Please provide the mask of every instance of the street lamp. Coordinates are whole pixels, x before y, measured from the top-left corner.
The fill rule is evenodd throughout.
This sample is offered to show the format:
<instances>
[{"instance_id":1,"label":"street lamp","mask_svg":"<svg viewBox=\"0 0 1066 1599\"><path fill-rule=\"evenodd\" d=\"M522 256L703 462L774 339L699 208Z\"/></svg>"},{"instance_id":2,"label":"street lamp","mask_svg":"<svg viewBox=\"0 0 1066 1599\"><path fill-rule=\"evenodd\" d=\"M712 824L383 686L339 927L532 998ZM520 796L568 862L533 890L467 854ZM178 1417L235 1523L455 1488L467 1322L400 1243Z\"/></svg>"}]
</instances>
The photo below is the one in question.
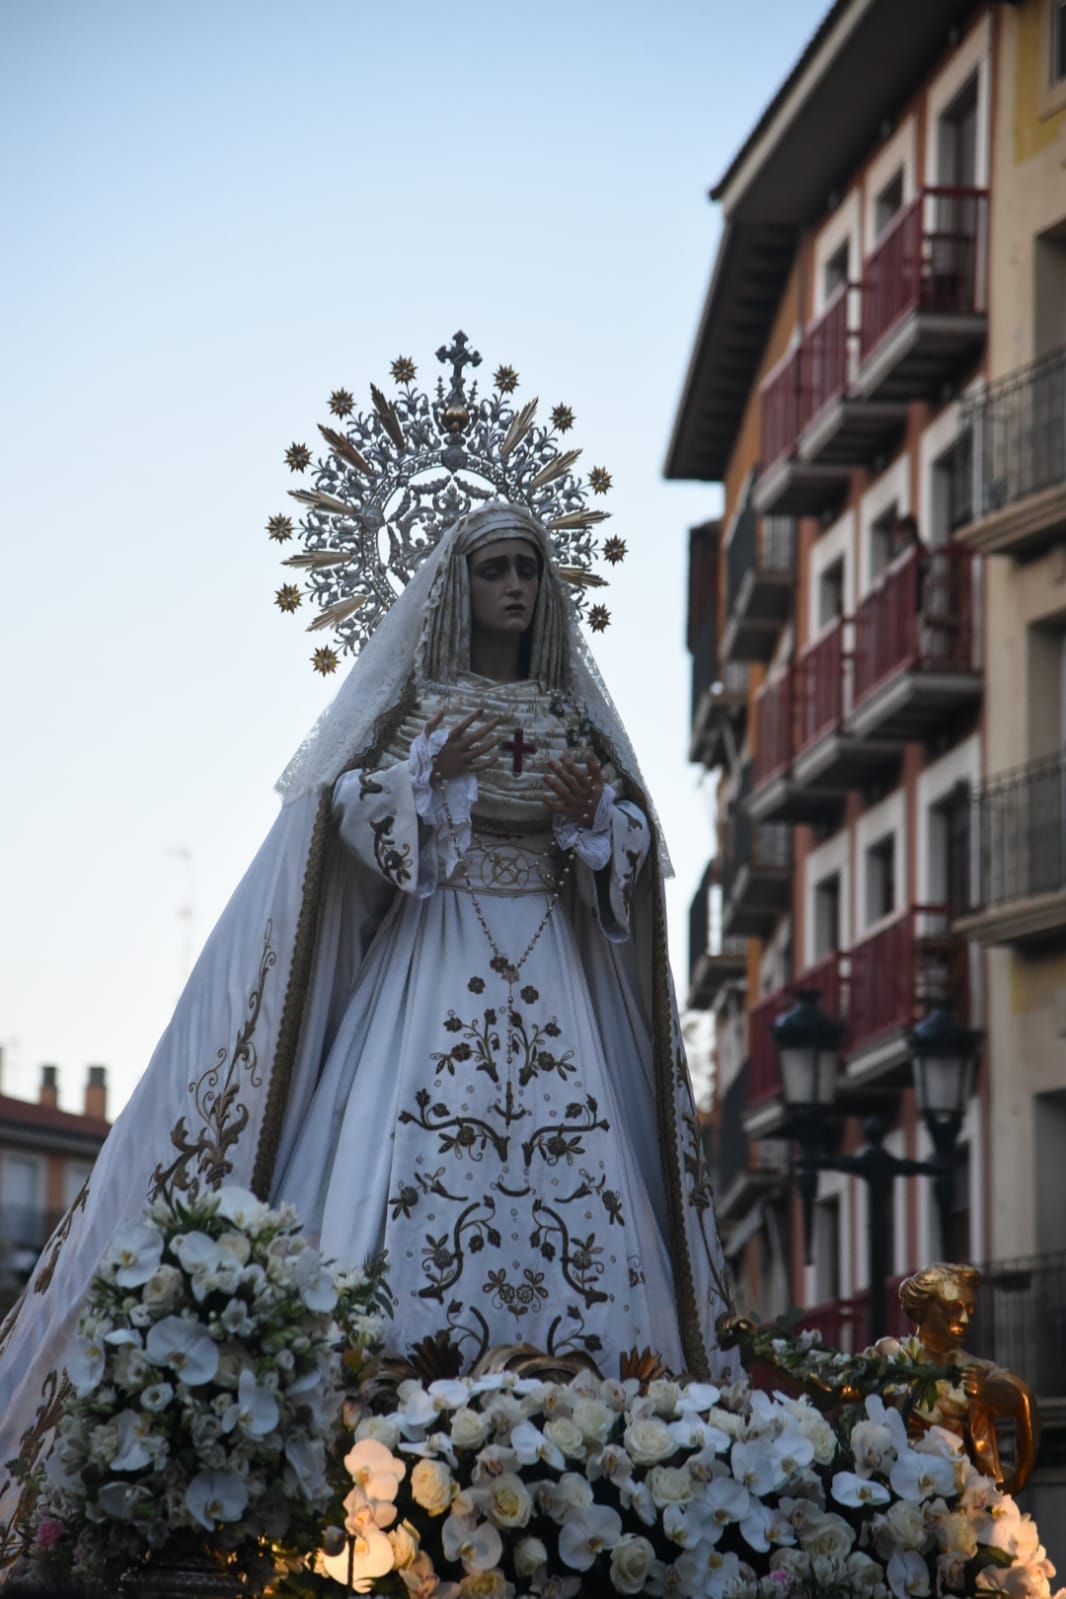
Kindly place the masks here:
<instances>
[{"instance_id":1,"label":"street lamp","mask_svg":"<svg viewBox=\"0 0 1066 1599\"><path fill-rule=\"evenodd\" d=\"M933 1179L938 1213L942 1254L948 1253L951 1213L955 1146L972 1090L980 1035L960 1024L948 1006L938 1006L909 1033L909 1044L914 1063L914 1080L918 1107L936 1153L938 1169Z\"/></svg>"},{"instance_id":2,"label":"street lamp","mask_svg":"<svg viewBox=\"0 0 1066 1599\"><path fill-rule=\"evenodd\" d=\"M792 1131L800 1146L799 1168L808 1265L812 1258L813 1209L818 1171L829 1170L854 1175L868 1184L867 1236L871 1342L883 1336L887 1329L886 1298L892 1186L898 1176L928 1175L934 1178L944 1248L950 1214L953 1151L972 1081L976 1036L960 1025L946 1008L940 1007L913 1030L909 1040L914 1053L916 1090L920 1109L937 1153L934 1161L918 1161L897 1157L882 1146L889 1127L880 1116L868 1116L862 1124L869 1143L853 1157L825 1153L825 1133L829 1116L834 1113L844 1024L825 1015L818 1006L819 992L808 988L797 992L797 1004L770 1028L780 1061L783 1099L789 1111Z\"/></svg>"}]
</instances>

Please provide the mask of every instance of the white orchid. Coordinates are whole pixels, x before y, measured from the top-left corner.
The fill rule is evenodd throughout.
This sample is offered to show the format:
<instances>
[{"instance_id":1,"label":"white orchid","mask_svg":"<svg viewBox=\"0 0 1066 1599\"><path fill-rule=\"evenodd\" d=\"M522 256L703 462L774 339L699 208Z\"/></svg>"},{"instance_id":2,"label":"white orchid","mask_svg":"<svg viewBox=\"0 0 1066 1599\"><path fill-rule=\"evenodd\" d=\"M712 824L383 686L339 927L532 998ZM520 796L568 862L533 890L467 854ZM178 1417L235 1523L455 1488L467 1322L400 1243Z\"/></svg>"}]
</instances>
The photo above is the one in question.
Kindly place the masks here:
<instances>
[{"instance_id":1,"label":"white orchid","mask_svg":"<svg viewBox=\"0 0 1066 1599\"><path fill-rule=\"evenodd\" d=\"M833 1478L831 1488L832 1497L839 1503L852 1508L862 1505L879 1505L889 1502L891 1495L888 1488L884 1485L871 1479L849 1471L838 1471Z\"/></svg>"},{"instance_id":2,"label":"white orchid","mask_svg":"<svg viewBox=\"0 0 1066 1599\"><path fill-rule=\"evenodd\" d=\"M199 1230L178 1236L172 1240L171 1248L190 1281L194 1297L199 1303L218 1285L216 1275L223 1262L223 1255L214 1239Z\"/></svg>"},{"instance_id":3,"label":"white orchid","mask_svg":"<svg viewBox=\"0 0 1066 1599\"><path fill-rule=\"evenodd\" d=\"M170 1315L157 1322L148 1333L146 1347L148 1358L153 1364L169 1367L187 1387L195 1387L211 1381L219 1368L219 1349L207 1331L198 1321Z\"/></svg>"},{"instance_id":4,"label":"white orchid","mask_svg":"<svg viewBox=\"0 0 1066 1599\"><path fill-rule=\"evenodd\" d=\"M360 1488L370 1500L395 1501L400 1483L406 1475L407 1465L391 1453L386 1445L372 1437L366 1437L356 1443L345 1457L344 1466L354 1484Z\"/></svg>"},{"instance_id":5,"label":"white orchid","mask_svg":"<svg viewBox=\"0 0 1066 1599\"><path fill-rule=\"evenodd\" d=\"M146 1445L146 1440L151 1434L151 1417L126 1409L117 1416L118 1432L118 1448L110 1463L111 1469L117 1471L131 1471L138 1470L151 1463L154 1454Z\"/></svg>"},{"instance_id":6,"label":"white orchid","mask_svg":"<svg viewBox=\"0 0 1066 1599\"><path fill-rule=\"evenodd\" d=\"M243 1478L234 1471L208 1471L199 1473L192 1478L185 1493L185 1505L195 1520L209 1532L220 1522L233 1522L239 1519L247 1507L248 1491Z\"/></svg>"},{"instance_id":7,"label":"white orchid","mask_svg":"<svg viewBox=\"0 0 1066 1599\"><path fill-rule=\"evenodd\" d=\"M731 1585L737 1582L741 1576L739 1558L735 1553L722 1551L712 1545L704 1545L695 1550L687 1551L680 1557L676 1565L680 1579L686 1586L685 1592L706 1596L706 1599L720 1599Z\"/></svg>"},{"instance_id":8,"label":"white orchid","mask_svg":"<svg viewBox=\"0 0 1066 1599\"><path fill-rule=\"evenodd\" d=\"M254 1235L269 1214L267 1206L249 1191L236 1185L229 1185L219 1189L217 1196L217 1214L230 1221L243 1232Z\"/></svg>"},{"instance_id":9,"label":"white orchid","mask_svg":"<svg viewBox=\"0 0 1066 1599\"><path fill-rule=\"evenodd\" d=\"M510 1446L521 1465L530 1465L539 1461L559 1471L564 1469L565 1461L562 1451L529 1420L524 1420L511 1431Z\"/></svg>"},{"instance_id":10,"label":"white orchid","mask_svg":"<svg viewBox=\"0 0 1066 1599\"><path fill-rule=\"evenodd\" d=\"M139 1287L151 1278L160 1264L164 1246L164 1237L157 1227L141 1221L128 1221L121 1224L114 1233L105 1260L115 1271L114 1281L120 1286L129 1288Z\"/></svg>"},{"instance_id":11,"label":"white orchid","mask_svg":"<svg viewBox=\"0 0 1066 1599\"><path fill-rule=\"evenodd\" d=\"M458 1561L468 1574L486 1572L498 1565L503 1551L502 1538L497 1528L488 1522L477 1523L472 1517L457 1516L453 1513L445 1521L441 1530L441 1543L446 1559L452 1562Z\"/></svg>"},{"instance_id":12,"label":"white orchid","mask_svg":"<svg viewBox=\"0 0 1066 1599\"><path fill-rule=\"evenodd\" d=\"M563 1524L559 1538L559 1553L562 1560L572 1569L582 1571L589 1569L602 1551L613 1549L622 1536L623 1529L620 1516L612 1507L591 1505L585 1508L572 1511Z\"/></svg>"},{"instance_id":13,"label":"white orchid","mask_svg":"<svg viewBox=\"0 0 1066 1599\"><path fill-rule=\"evenodd\" d=\"M132 1520L148 1495L146 1489L140 1485L122 1482L111 1482L103 1485L97 1495L97 1504L106 1516L119 1520Z\"/></svg>"},{"instance_id":14,"label":"white orchid","mask_svg":"<svg viewBox=\"0 0 1066 1599\"><path fill-rule=\"evenodd\" d=\"M956 1487L955 1463L941 1456L922 1453L909 1448L902 1452L890 1470L889 1479L893 1491L900 1499L919 1502L934 1494L953 1494Z\"/></svg>"},{"instance_id":15,"label":"white orchid","mask_svg":"<svg viewBox=\"0 0 1066 1599\"><path fill-rule=\"evenodd\" d=\"M240 1373L236 1400L229 1404L221 1420L221 1427L224 1432L230 1432L237 1428L247 1437L254 1439L265 1437L278 1425L279 1413L277 1401L272 1391L257 1382L254 1372L246 1366Z\"/></svg>"},{"instance_id":16,"label":"white orchid","mask_svg":"<svg viewBox=\"0 0 1066 1599\"><path fill-rule=\"evenodd\" d=\"M79 1398L88 1397L98 1386L104 1374L106 1363L105 1345L102 1339L78 1336L73 1341L68 1352L66 1368L67 1375Z\"/></svg>"},{"instance_id":17,"label":"white orchid","mask_svg":"<svg viewBox=\"0 0 1066 1599\"><path fill-rule=\"evenodd\" d=\"M896 1599L918 1599L930 1593L930 1575L925 1559L914 1550L897 1550L890 1558L887 1565L887 1583Z\"/></svg>"}]
</instances>

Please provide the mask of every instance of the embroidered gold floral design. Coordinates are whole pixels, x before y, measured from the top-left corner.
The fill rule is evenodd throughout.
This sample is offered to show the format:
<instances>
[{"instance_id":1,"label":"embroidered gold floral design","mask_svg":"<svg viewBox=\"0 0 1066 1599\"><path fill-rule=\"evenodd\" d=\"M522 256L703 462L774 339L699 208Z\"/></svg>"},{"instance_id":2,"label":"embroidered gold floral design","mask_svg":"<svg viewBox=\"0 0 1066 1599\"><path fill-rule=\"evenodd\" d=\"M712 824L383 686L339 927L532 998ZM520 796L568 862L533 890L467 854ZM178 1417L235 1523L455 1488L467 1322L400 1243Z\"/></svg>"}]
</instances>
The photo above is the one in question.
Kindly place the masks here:
<instances>
[{"instance_id":1,"label":"embroidered gold floral design","mask_svg":"<svg viewBox=\"0 0 1066 1599\"><path fill-rule=\"evenodd\" d=\"M566 1282L584 1299L586 1308L607 1301L608 1295L595 1286L605 1271L604 1263L600 1258L604 1248L596 1242L595 1234L590 1232L586 1238L572 1237L565 1221L555 1209L538 1199L533 1204L534 1227L530 1235L530 1245L549 1261L558 1259Z\"/></svg>"},{"instance_id":2,"label":"embroidered gold floral design","mask_svg":"<svg viewBox=\"0 0 1066 1599\"><path fill-rule=\"evenodd\" d=\"M0 1569L10 1566L29 1549L33 1534L33 1512L39 1490L37 1470L60 1418L67 1396L71 1391L69 1382L54 1369L47 1373L42 1384L40 1401L34 1419L21 1436L17 1456L7 1463L11 1476L0 1485L0 1498L5 1497L14 1482L21 1488L10 1520L0 1528Z\"/></svg>"},{"instance_id":3,"label":"embroidered gold floral design","mask_svg":"<svg viewBox=\"0 0 1066 1599\"><path fill-rule=\"evenodd\" d=\"M538 1127L522 1145L523 1156L527 1169L532 1163L535 1155L539 1155L549 1167L562 1161L571 1166L575 1156L585 1154L583 1135L596 1131L609 1131L610 1124L604 1119L597 1116L598 1104L594 1096L588 1095L583 1103L573 1102L566 1106L565 1119L561 1124Z\"/></svg>"},{"instance_id":4,"label":"embroidered gold floral design","mask_svg":"<svg viewBox=\"0 0 1066 1599\"><path fill-rule=\"evenodd\" d=\"M526 1266L522 1274L522 1282L515 1284L508 1281L506 1269L491 1270L483 1287L482 1292L493 1294L491 1302L494 1308L508 1311L517 1318L527 1315L530 1311L537 1312L549 1297L549 1291L544 1285L545 1273Z\"/></svg>"},{"instance_id":5,"label":"embroidered gold floral design","mask_svg":"<svg viewBox=\"0 0 1066 1599\"><path fill-rule=\"evenodd\" d=\"M397 845L394 835L396 814L389 814L376 821L370 820L370 829L373 835L373 849L376 862L383 876L397 887L401 887L412 880L412 857L410 844Z\"/></svg>"},{"instance_id":6,"label":"embroidered gold floral design","mask_svg":"<svg viewBox=\"0 0 1066 1599\"><path fill-rule=\"evenodd\" d=\"M443 1233L436 1237L427 1233L423 1257L423 1268L428 1280L426 1286L419 1290L419 1297L443 1302L445 1293L462 1277L465 1250L477 1254L488 1244L497 1249L501 1246L501 1235L492 1222L495 1211L495 1201L488 1196L484 1201L475 1201L467 1206L456 1221L451 1234Z\"/></svg>"},{"instance_id":7,"label":"embroidered gold floral design","mask_svg":"<svg viewBox=\"0 0 1066 1599\"><path fill-rule=\"evenodd\" d=\"M171 1131L171 1141L180 1153L167 1168L160 1161L150 1179L149 1196L156 1197L165 1186L187 1193L190 1199L198 1198L203 1187L217 1189L234 1168L230 1153L250 1120L249 1107L240 1100L242 1073L251 1089L263 1086L254 1036L260 1015L267 976L278 960L272 944L273 923L267 922L257 976L250 992L245 1019L231 1053L220 1047L215 1063L189 1085L201 1126L194 1140L183 1115Z\"/></svg>"}]
</instances>

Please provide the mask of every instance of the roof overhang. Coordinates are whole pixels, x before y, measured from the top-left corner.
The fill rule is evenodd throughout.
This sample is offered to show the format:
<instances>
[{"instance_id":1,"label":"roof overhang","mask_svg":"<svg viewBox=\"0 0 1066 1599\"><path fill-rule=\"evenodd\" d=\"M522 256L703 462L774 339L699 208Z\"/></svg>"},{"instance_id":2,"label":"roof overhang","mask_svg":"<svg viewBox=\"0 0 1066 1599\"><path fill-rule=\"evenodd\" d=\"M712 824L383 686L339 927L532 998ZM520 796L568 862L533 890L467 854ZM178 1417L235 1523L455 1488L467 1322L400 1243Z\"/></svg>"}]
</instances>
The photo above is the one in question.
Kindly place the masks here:
<instances>
[{"instance_id":1,"label":"roof overhang","mask_svg":"<svg viewBox=\"0 0 1066 1599\"><path fill-rule=\"evenodd\" d=\"M822 216L941 55L952 46L951 29L960 29L981 0L924 0L921 6L908 7L904 24L897 0L836 0L795 66L710 194L723 205L725 224L665 463L667 478L718 481L724 476L742 415L788 275L800 230Z\"/></svg>"}]
</instances>

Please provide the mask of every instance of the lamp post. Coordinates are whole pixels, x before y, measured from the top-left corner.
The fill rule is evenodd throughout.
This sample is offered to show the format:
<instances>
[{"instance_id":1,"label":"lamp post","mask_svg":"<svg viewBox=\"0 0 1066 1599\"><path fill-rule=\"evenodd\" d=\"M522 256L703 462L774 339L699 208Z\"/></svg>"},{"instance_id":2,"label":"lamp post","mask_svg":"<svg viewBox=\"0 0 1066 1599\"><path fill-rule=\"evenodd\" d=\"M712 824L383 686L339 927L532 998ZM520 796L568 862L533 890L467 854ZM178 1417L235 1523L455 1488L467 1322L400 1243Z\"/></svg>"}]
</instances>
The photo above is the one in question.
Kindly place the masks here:
<instances>
[{"instance_id":1,"label":"lamp post","mask_svg":"<svg viewBox=\"0 0 1066 1599\"><path fill-rule=\"evenodd\" d=\"M796 1006L775 1021L771 1030L780 1059L783 1096L801 1152L799 1160L808 1264L812 1257L813 1206L818 1170L828 1170L855 1175L867 1184L867 1239L871 1342L887 1332L886 1287L889 1273L888 1244L892 1186L899 1176L927 1175L935 1179L942 1243L946 1243L950 1209L953 1152L972 1079L976 1036L960 1026L946 1008L940 1007L914 1029L910 1036L919 1106L937 1154L933 1162L899 1158L882 1147L888 1127L881 1117L868 1116L862 1124L869 1143L854 1156L830 1155L825 1151L825 1132L830 1116L835 1113L840 1048L845 1032L844 1024L825 1015L820 1008L818 990L798 990Z\"/></svg>"}]
</instances>

